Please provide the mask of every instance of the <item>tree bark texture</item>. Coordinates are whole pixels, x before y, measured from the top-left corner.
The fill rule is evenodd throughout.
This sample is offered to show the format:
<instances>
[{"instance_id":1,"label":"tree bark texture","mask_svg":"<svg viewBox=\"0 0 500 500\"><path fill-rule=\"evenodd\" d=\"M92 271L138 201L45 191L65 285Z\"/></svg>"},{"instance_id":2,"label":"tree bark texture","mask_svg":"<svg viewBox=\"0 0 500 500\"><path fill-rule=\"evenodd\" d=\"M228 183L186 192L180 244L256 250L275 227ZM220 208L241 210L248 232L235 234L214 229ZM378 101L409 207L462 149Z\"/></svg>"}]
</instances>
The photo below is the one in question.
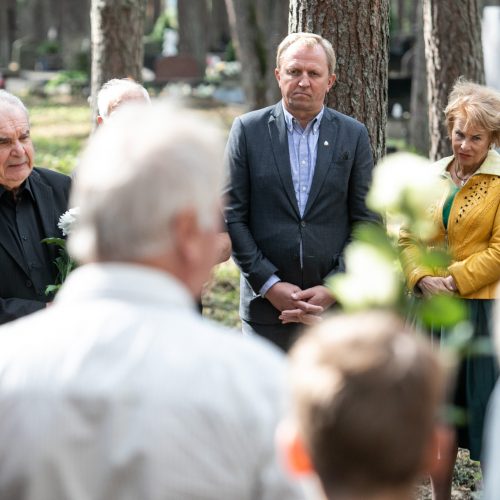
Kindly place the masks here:
<instances>
[{"instance_id":1,"label":"tree bark texture","mask_svg":"<svg viewBox=\"0 0 500 500\"><path fill-rule=\"evenodd\" d=\"M370 138L375 163L385 154L386 142L388 70L389 12L389 0L345 0L334 2L326 0L290 0L289 32L315 32L331 42L337 55L337 82L327 98L327 105L355 118L366 125Z\"/></svg>"},{"instance_id":2,"label":"tree bark texture","mask_svg":"<svg viewBox=\"0 0 500 500\"><path fill-rule=\"evenodd\" d=\"M231 39L229 23L225 1L226 0L212 0L211 4L212 4L210 12L210 23L208 27L209 31L209 50L221 52L225 50L227 44Z\"/></svg>"},{"instance_id":3,"label":"tree bark texture","mask_svg":"<svg viewBox=\"0 0 500 500\"><path fill-rule=\"evenodd\" d=\"M451 154L451 150L445 125L443 112L446 107L449 93L456 79L461 76L478 83L484 83L484 70L481 37L480 11L478 0L463 0L458 3L454 0L423 0L423 15L425 52L427 71L427 86L429 110L430 156L433 161Z\"/></svg>"},{"instance_id":4,"label":"tree bark texture","mask_svg":"<svg viewBox=\"0 0 500 500\"><path fill-rule=\"evenodd\" d=\"M415 41L413 47L413 63L411 93L410 118L409 127L409 139L410 145L414 147L417 153L427 157L429 154L429 121L427 98L427 78L423 30L423 17L422 0L418 0L415 24Z\"/></svg>"},{"instance_id":5,"label":"tree bark texture","mask_svg":"<svg viewBox=\"0 0 500 500\"><path fill-rule=\"evenodd\" d=\"M208 42L207 22L208 16L207 0L177 0L178 15L179 39L178 47L180 55L189 55L195 59L199 70L199 75L204 75L205 71Z\"/></svg>"},{"instance_id":6,"label":"tree bark texture","mask_svg":"<svg viewBox=\"0 0 500 500\"><path fill-rule=\"evenodd\" d=\"M16 37L16 17L17 11L16 7L17 5L15 0L5 0L0 3L0 67L7 67L11 58L12 45Z\"/></svg>"},{"instance_id":7,"label":"tree bark texture","mask_svg":"<svg viewBox=\"0 0 500 500\"><path fill-rule=\"evenodd\" d=\"M242 64L242 84L245 92L247 104L250 109L255 109L269 105L279 100L280 94L274 75L276 50L279 43L287 33L288 13L288 0L226 0L226 3L232 38L238 58Z\"/></svg>"},{"instance_id":8,"label":"tree bark texture","mask_svg":"<svg viewBox=\"0 0 500 500\"><path fill-rule=\"evenodd\" d=\"M129 77L140 82L143 59L143 40L146 0L92 0L91 7L92 70L92 98L93 120L95 124L97 93L102 85L111 78L118 78Z\"/></svg>"}]
</instances>

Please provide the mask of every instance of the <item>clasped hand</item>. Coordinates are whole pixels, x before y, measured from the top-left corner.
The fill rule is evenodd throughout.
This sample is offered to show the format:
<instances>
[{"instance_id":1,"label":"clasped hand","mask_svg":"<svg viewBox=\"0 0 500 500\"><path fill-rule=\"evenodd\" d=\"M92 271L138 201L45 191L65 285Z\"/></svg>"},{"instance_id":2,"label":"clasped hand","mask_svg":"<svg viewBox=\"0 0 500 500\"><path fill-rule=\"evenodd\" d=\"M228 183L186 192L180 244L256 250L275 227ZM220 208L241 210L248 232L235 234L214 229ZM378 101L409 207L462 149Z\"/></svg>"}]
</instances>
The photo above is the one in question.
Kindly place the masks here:
<instances>
[{"instance_id":1,"label":"clasped hand","mask_svg":"<svg viewBox=\"0 0 500 500\"><path fill-rule=\"evenodd\" d=\"M418 281L418 285L423 295L427 298L437 294L446 295L452 295L457 292L457 288L454 280L452 276L444 277L425 276Z\"/></svg>"},{"instance_id":2,"label":"clasped hand","mask_svg":"<svg viewBox=\"0 0 500 500\"><path fill-rule=\"evenodd\" d=\"M328 289L324 286L319 285L308 289L302 290L298 286L285 282L278 282L270 288L266 294L266 297L280 313L279 318L283 324L292 323L302 323L308 325L316 324L322 320L321 313L335 302Z\"/></svg>"}]
</instances>

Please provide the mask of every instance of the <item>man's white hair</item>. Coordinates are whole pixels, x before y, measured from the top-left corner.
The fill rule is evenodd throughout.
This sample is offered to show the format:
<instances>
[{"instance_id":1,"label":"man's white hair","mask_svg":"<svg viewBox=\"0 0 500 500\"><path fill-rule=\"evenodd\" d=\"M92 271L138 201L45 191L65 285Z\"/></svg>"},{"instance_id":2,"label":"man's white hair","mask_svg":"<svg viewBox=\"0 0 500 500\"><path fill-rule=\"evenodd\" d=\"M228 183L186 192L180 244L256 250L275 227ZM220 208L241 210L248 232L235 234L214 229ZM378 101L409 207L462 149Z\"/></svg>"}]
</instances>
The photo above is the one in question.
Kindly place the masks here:
<instances>
[{"instance_id":1,"label":"man's white hair","mask_svg":"<svg viewBox=\"0 0 500 500\"><path fill-rule=\"evenodd\" d=\"M116 78L110 80L103 85L99 91L97 97L98 114L103 118L108 118L113 110L121 101L131 97L143 97L146 102L150 103L150 96L145 88L134 80L127 78L117 79Z\"/></svg>"},{"instance_id":2,"label":"man's white hair","mask_svg":"<svg viewBox=\"0 0 500 500\"><path fill-rule=\"evenodd\" d=\"M80 216L69 238L68 247L71 255L81 262L102 261L136 262L161 255L173 246L172 223L177 215L184 210L193 209L197 215L200 226L207 229L217 225L217 207L221 197L223 162L223 145L222 134L193 112L160 102L152 105L134 104L118 112L112 126L100 128L90 140L79 165L71 199L71 206L80 206Z\"/></svg>"},{"instance_id":3,"label":"man's white hair","mask_svg":"<svg viewBox=\"0 0 500 500\"><path fill-rule=\"evenodd\" d=\"M0 107L6 106L15 107L21 109L25 113L29 122L29 112L24 104L21 99L5 90L0 90Z\"/></svg>"}]
</instances>

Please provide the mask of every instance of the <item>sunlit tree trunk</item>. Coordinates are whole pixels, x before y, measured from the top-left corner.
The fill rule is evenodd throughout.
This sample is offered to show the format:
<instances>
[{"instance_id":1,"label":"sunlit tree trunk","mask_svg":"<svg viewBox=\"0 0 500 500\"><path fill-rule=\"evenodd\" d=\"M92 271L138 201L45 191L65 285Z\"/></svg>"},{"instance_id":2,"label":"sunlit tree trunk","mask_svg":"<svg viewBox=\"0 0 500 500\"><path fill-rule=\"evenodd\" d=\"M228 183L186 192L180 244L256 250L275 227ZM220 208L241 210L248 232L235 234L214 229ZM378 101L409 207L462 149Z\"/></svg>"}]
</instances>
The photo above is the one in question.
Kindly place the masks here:
<instances>
[{"instance_id":1,"label":"sunlit tree trunk","mask_svg":"<svg viewBox=\"0 0 500 500\"><path fill-rule=\"evenodd\" d=\"M92 70L92 98L93 120L95 124L96 110L96 95L102 84L112 78L130 77L137 81L141 81L141 74L143 59L143 40L146 0L92 0L91 7Z\"/></svg>"},{"instance_id":2,"label":"sunlit tree trunk","mask_svg":"<svg viewBox=\"0 0 500 500\"><path fill-rule=\"evenodd\" d=\"M328 97L327 104L341 112L357 119L366 125L370 138L375 162L385 154L386 142L388 68L389 12L389 0L343 0L336 2L335 8L326 2L319 0L290 0L289 32L304 31L320 34L331 42L337 54L337 82Z\"/></svg>"},{"instance_id":3,"label":"sunlit tree trunk","mask_svg":"<svg viewBox=\"0 0 500 500\"><path fill-rule=\"evenodd\" d=\"M423 0L423 13L425 52L427 71L427 86L429 109L430 154L431 159L436 160L451 153L445 124L443 111L446 106L449 92L457 78L462 75L466 78L478 83L484 83L484 74L483 55L481 43L481 35L480 12L478 0L462 0L458 3L454 0Z\"/></svg>"}]
</instances>

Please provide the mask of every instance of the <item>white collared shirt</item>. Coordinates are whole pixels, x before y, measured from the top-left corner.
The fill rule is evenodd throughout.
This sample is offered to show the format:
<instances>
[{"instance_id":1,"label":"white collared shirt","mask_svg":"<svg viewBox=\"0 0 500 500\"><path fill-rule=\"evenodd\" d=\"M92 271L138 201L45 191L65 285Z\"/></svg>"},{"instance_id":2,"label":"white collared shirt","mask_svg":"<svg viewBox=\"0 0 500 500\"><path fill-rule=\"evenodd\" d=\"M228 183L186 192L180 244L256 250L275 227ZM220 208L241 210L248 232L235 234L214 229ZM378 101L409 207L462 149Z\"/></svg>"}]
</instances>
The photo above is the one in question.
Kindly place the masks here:
<instances>
[{"instance_id":1,"label":"white collared shirt","mask_svg":"<svg viewBox=\"0 0 500 500\"><path fill-rule=\"evenodd\" d=\"M239 500L252 499L279 500L301 498L298 488L290 483L277 459L274 442L275 427L281 416L284 391L283 358L278 351L258 340L243 337L200 317L186 289L169 275L146 267L118 264L93 264L77 269L64 285L54 305L45 310L0 328L0 498L15 500Z\"/></svg>"}]
</instances>

